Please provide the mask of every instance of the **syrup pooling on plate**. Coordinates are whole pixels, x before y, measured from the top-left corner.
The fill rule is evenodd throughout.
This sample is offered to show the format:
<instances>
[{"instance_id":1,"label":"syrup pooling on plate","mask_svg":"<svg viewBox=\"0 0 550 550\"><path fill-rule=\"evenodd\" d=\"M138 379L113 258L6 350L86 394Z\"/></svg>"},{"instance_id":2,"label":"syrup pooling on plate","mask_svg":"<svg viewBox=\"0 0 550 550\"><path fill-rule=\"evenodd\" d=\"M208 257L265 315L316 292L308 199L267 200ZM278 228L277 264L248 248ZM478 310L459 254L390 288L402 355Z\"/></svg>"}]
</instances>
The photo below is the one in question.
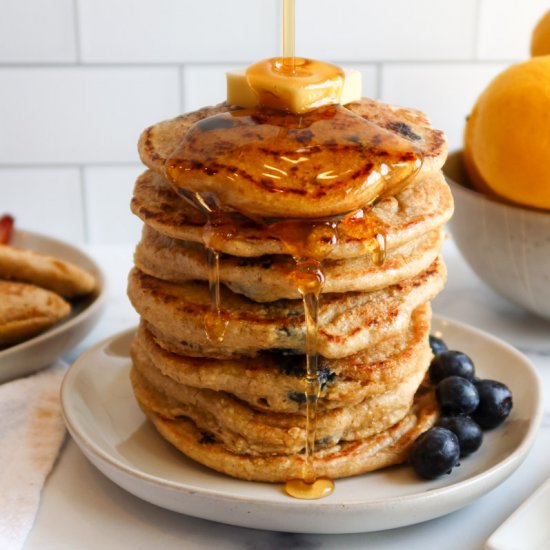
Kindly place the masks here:
<instances>
[{"instance_id":1,"label":"syrup pooling on plate","mask_svg":"<svg viewBox=\"0 0 550 550\"><path fill-rule=\"evenodd\" d=\"M220 300L219 271L219 250L223 241L232 238L238 230L238 220L246 217L256 225L259 238L278 239L296 262L291 277L304 303L307 374L303 384L306 401L306 436L304 444L302 480L288 480L286 491L297 498L320 498L332 493L333 481L315 478L315 451L316 411L319 388L317 365L317 342L319 301L324 283L323 262L342 238L353 239L363 243L366 254L371 254L374 262L381 265L385 255L385 225L371 211L372 204L383 196L396 194L420 169L422 157L408 142L399 136L375 125L339 105L329 105L304 114L296 114L265 108L234 111L203 119L190 128L165 167L166 176L176 190L207 216L203 240L208 251L212 307L205 320L206 334L211 341L222 341L227 322ZM331 198L335 196L342 198L336 211ZM304 205L312 205L304 214Z\"/></svg>"}]
</instances>

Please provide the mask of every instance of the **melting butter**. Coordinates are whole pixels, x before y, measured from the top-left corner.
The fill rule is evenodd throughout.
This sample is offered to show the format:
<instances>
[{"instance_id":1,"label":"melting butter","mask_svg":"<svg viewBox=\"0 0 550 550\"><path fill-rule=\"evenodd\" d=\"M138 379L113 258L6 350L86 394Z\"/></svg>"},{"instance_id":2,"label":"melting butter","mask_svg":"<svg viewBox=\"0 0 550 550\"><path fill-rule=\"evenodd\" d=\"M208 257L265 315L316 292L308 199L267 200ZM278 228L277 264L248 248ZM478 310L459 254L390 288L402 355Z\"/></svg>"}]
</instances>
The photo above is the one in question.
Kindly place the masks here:
<instances>
[{"instance_id":1,"label":"melting butter","mask_svg":"<svg viewBox=\"0 0 550 550\"><path fill-rule=\"evenodd\" d=\"M334 103L347 104L362 99L362 77L359 71L347 69L342 70L337 66L300 58L293 58L295 70L285 62L285 58L276 58L262 61L251 66L248 70L244 69L233 70L226 73L227 93L227 103L248 109L263 104L298 114L312 110L320 106Z\"/></svg>"}]
</instances>

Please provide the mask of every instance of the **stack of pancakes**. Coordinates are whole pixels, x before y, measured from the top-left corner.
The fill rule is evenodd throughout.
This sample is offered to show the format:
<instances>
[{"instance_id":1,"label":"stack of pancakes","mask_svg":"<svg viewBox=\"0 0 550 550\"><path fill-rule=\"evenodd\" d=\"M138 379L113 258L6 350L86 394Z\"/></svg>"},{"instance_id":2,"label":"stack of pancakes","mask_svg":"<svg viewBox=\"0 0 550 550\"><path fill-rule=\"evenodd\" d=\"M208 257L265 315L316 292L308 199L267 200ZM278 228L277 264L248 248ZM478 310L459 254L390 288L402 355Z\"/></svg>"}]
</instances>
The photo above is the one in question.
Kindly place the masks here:
<instances>
[{"instance_id":1,"label":"stack of pancakes","mask_svg":"<svg viewBox=\"0 0 550 550\"><path fill-rule=\"evenodd\" d=\"M139 142L140 156L149 169L136 182L131 208L144 222L142 238L135 251L135 267L129 275L128 294L142 321L132 345L132 385L138 402L162 436L188 456L205 465L235 477L261 481L284 481L301 475L304 458L305 414L306 332L302 299L292 279L294 261L281 241L259 232L253 220L242 217L232 238L219 242L220 315L227 323L222 341L210 341L204 329L204 318L211 308L207 251L203 244L206 217L174 191L165 177L165 166L187 130L197 121L235 109L223 103L158 124L144 131ZM322 266L326 279L320 301L318 342L320 387L315 448L315 470L318 476L343 478L405 461L411 442L434 423L436 412L433 393L424 381L431 357L429 344L430 302L445 285L445 267L439 256L443 225L452 214L452 198L440 169L447 155L443 133L433 129L423 114L365 99L346 106L362 117L410 142L423 156L423 165L406 188L373 204L371 214L385 226L386 260L379 266L359 238L341 237Z\"/></svg>"}]
</instances>

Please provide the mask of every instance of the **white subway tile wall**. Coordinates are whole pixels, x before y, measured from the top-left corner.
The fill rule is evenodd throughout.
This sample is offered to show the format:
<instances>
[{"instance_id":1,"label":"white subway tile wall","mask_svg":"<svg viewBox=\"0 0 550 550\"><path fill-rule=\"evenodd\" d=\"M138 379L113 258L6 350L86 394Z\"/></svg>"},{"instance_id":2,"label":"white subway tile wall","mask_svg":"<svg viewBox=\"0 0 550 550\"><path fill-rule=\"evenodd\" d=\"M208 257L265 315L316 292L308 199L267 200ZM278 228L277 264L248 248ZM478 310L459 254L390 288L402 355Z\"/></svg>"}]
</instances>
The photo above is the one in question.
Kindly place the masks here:
<instances>
[{"instance_id":1,"label":"white subway tile wall","mask_svg":"<svg viewBox=\"0 0 550 550\"><path fill-rule=\"evenodd\" d=\"M385 65L382 69L380 97L386 102L401 105L412 105L428 114L434 126L445 130L451 151L461 146L465 121L480 92L493 77L507 66L503 63L492 63L474 64L462 62L434 62L432 63L398 63Z\"/></svg>"},{"instance_id":2,"label":"white subway tile wall","mask_svg":"<svg viewBox=\"0 0 550 550\"><path fill-rule=\"evenodd\" d=\"M372 0L346 0L339 2L336 10L334 0L297 0L297 21L305 21L296 38L298 52L308 57L333 60L367 61L440 60L472 59L475 53L477 0L388 0L376 2Z\"/></svg>"},{"instance_id":3,"label":"white subway tile wall","mask_svg":"<svg viewBox=\"0 0 550 550\"><path fill-rule=\"evenodd\" d=\"M0 214L8 211L16 217L18 226L56 236L74 243L136 243L141 225L128 209L133 183L142 169L135 148L140 132L149 124L201 106L223 101L225 94L225 70L281 53L281 0L69 0L0 0ZM550 7L549 0L515 0L338 0L296 0L297 54L329 60L362 71L364 95L425 110L436 126L447 133L450 149L461 147L464 120L477 96L494 75L507 66L528 57L530 33L538 18Z\"/></svg>"},{"instance_id":4,"label":"white subway tile wall","mask_svg":"<svg viewBox=\"0 0 550 550\"><path fill-rule=\"evenodd\" d=\"M180 111L178 68L90 67L77 66L58 68L8 68L0 70L0 122L0 163L19 165L36 164L72 164L137 162L136 141L139 134L146 126Z\"/></svg>"},{"instance_id":5,"label":"white subway tile wall","mask_svg":"<svg viewBox=\"0 0 550 550\"><path fill-rule=\"evenodd\" d=\"M92 166L85 168L83 176L84 186L85 217L87 230L86 236L92 243L109 244L116 242L124 242L137 243L141 235L142 223L136 216L129 215L129 203L135 181L144 168L139 164L129 166L116 166L112 167Z\"/></svg>"},{"instance_id":6,"label":"white subway tile wall","mask_svg":"<svg viewBox=\"0 0 550 550\"><path fill-rule=\"evenodd\" d=\"M85 229L83 209L83 197L80 170L77 166L52 168L48 167L36 167L0 168L0 213L10 213L15 216L19 227L42 233L80 245L85 241L84 234Z\"/></svg>"},{"instance_id":7,"label":"white subway tile wall","mask_svg":"<svg viewBox=\"0 0 550 550\"><path fill-rule=\"evenodd\" d=\"M77 59L77 48L76 31L74 21L74 0L0 0L0 63L75 63Z\"/></svg>"}]
</instances>

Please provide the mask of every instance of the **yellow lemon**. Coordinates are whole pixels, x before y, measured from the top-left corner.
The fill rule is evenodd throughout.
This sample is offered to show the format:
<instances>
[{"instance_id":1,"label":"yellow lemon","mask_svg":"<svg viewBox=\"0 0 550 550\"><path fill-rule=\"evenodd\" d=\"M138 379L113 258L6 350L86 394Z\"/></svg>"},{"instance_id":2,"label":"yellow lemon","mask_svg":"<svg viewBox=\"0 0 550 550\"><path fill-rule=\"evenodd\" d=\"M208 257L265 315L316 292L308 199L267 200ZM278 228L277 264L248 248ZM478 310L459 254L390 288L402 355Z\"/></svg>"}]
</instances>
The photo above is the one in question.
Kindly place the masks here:
<instances>
[{"instance_id":1,"label":"yellow lemon","mask_svg":"<svg viewBox=\"0 0 550 550\"><path fill-rule=\"evenodd\" d=\"M540 19L532 32L531 41L531 56L550 55L550 11L547 11Z\"/></svg>"},{"instance_id":2,"label":"yellow lemon","mask_svg":"<svg viewBox=\"0 0 550 550\"><path fill-rule=\"evenodd\" d=\"M464 159L466 168L473 184L481 190L495 194L509 201L543 209L550 209L550 56L542 56L511 66L495 78L480 96L466 124L464 140Z\"/></svg>"}]
</instances>

